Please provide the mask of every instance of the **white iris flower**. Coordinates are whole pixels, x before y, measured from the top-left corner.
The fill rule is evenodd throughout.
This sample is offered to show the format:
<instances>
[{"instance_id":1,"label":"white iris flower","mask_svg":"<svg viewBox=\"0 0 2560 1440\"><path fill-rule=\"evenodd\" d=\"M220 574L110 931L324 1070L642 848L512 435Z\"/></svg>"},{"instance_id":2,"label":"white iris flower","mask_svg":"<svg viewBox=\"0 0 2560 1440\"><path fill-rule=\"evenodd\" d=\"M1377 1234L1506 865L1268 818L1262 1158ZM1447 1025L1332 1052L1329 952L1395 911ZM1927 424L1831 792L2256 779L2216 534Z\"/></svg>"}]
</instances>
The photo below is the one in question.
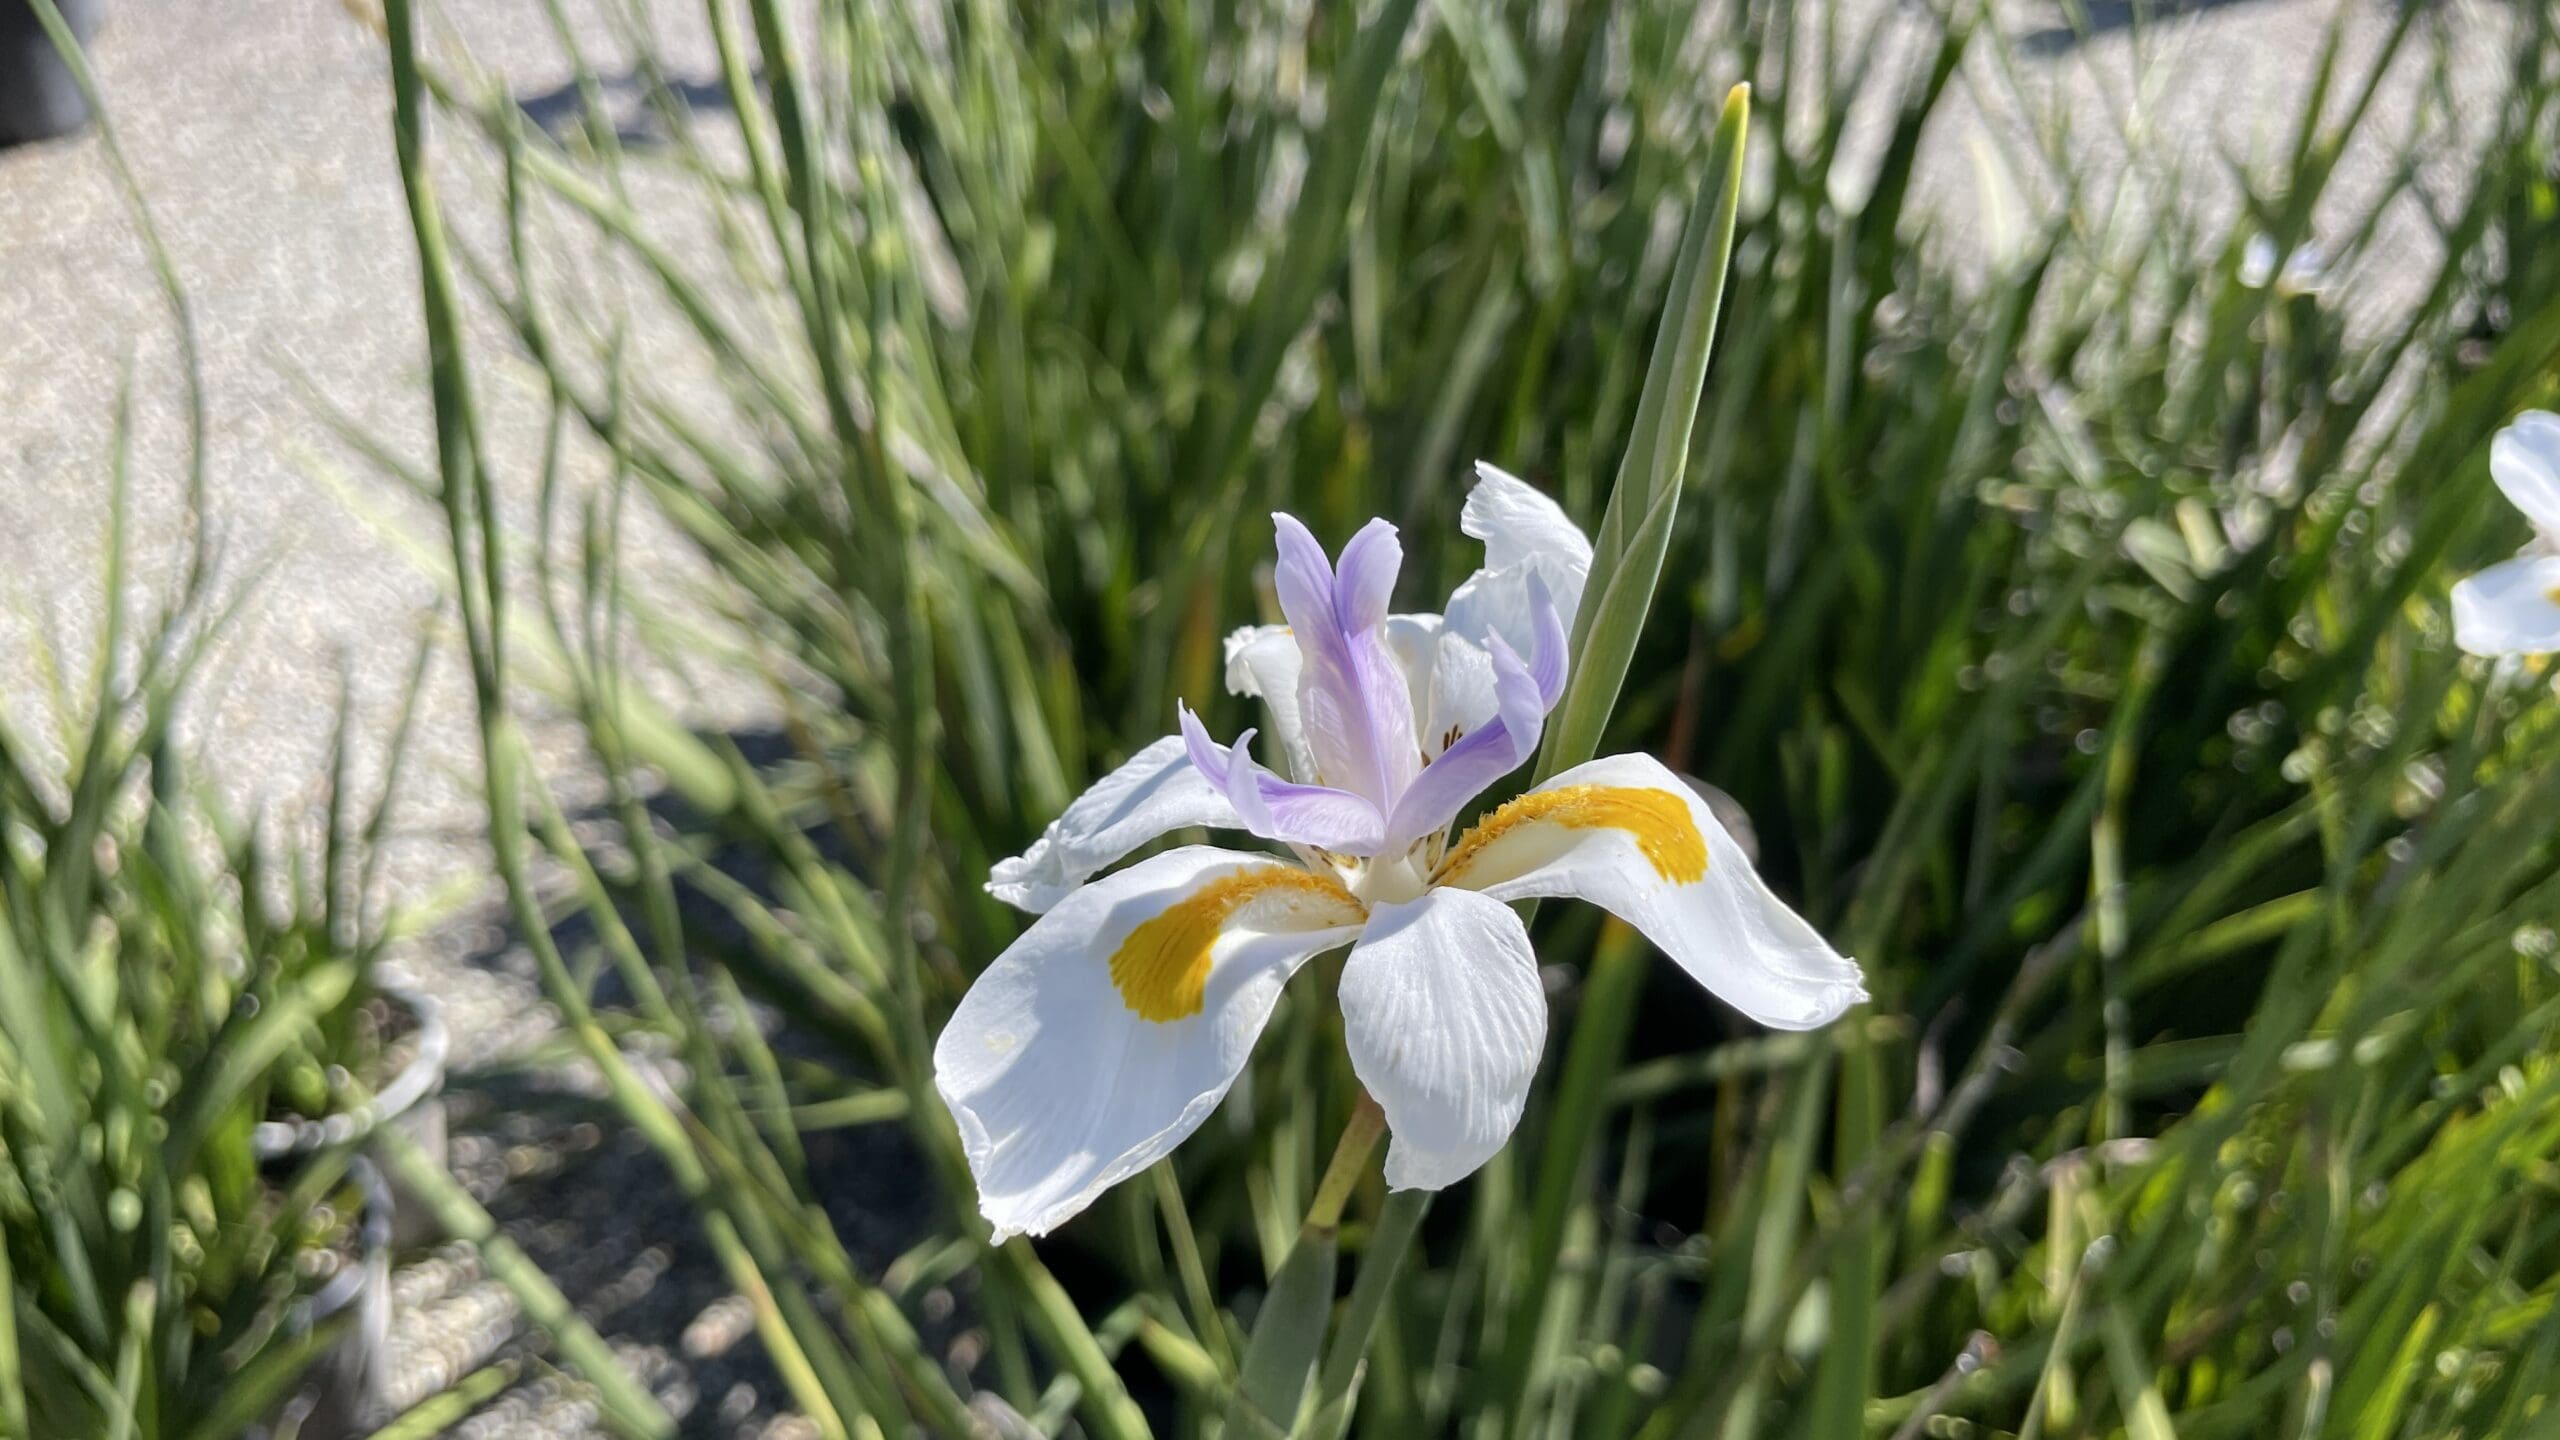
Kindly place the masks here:
<instances>
[{"instance_id":1,"label":"white iris flower","mask_svg":"<svg viewBox=\"0 0 2560 1440\"><path fill-rule=\"evenodd\" d=\"M2560 415L2530 410L2499 432L2492 442L2490 466L2495 484L2533 526L2534 538L2517 557L2456 583L2451 595L2457 645L2469 653L2494 657L2560 653Z\"/></svg>"},{"instance_id":2,"label":"white iris flower","mask_svg":"<svg viewBox=\"0 0 2560 1440\"><path fill-rule=\"evenodd\" d=\"M1698 794L1655 759L1630 753L1582 764L1500 806L1451 844L1449 826L1478 793L1531 759L1566 676L1566 629L1592 564L1590 542L1544 494L1491 466L1481 466L1461 526L1486 544L1485 565L1454 592L1443 615L1387 613L1402 554L1393 526L1374 520L1347 544L1336 567L1301 523L1280 514L1275 582L1287 626L1244 628L1227 641L1229 688L1265 701L1286 777L1255 762L1248 733L1221 747L1192 715L1076 800L1026 853L995 866L989 892L1041 917L978 978L938 1040L934 1069L997 1236L1046 1233L1169 1152L1202 1123L1235 1082L1286 981L1312 956L1350 945L1338 992L1351 1065L1387 1118L1391 1187L1440 1189L1472 1173L1503 1145L1520 1118L1546 1033L1546 1006L1527 932L1508 901L1577 896L1620 915L1711 991L1761 1023L1790 1030L1822 1026L1865 997L1858 969L1769 891ZM1192 845L1089 879L1146 842L1194 825L1239 829L1286 847L1291 856Z\"/></svg>"}]
</instances>

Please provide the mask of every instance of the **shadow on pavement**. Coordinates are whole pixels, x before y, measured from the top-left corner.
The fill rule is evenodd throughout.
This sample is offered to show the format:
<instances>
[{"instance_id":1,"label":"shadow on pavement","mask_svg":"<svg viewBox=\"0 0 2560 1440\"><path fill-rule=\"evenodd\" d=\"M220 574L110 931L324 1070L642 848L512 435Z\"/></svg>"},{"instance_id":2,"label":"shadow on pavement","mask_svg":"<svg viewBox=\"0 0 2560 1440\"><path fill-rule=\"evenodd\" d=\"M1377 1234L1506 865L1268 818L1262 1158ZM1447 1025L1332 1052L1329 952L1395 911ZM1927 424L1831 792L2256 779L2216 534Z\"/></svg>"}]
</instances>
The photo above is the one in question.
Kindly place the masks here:
<instances>
[{"instance_id":1,"label":"shadow on pavement","mask_svg":"<svg viewBox=\"0 0 2560 1440\"><path fill-rule=\"evenodd\" d=\"M2088 0L2085 27L2074 24L2067 17L2060 23L2020 35L2017 44L2022 53L2043 58L2064 54L2101 35L2132 29L2136 24L2157 24L2243 3L2248 0Z\"/></svg>"},{"instance_id":2,"label":"shadow on pavement","mask_svg":"<svg viewBox=\"0 0 2560 1440\"><path fill-rule=\"evenodd\" d=\"M518 109L556 142L592 128L599 118L610 127L615 140L625 147L648 147L668 143L672 118L696 111L724 112L733 108L728 89L722 81L648 77L634 71L596 79L594 102L604 115L590 117L590 97L576 81L517 98Z\"/></svg>"}]
</instances>

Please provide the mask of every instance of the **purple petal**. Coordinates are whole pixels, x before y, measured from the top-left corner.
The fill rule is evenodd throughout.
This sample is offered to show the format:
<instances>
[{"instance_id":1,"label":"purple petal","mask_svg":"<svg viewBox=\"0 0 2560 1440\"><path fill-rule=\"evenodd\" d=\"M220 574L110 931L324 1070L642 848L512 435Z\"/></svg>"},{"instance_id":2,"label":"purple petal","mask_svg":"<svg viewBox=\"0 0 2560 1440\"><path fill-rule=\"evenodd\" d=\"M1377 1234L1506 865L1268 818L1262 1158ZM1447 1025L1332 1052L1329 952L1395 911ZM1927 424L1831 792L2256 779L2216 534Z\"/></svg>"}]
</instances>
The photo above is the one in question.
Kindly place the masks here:
<instances>
[{"instance_id":1,"label":"purple petal","mask_svg":"<svg viewBox=\"0 0 2560 1440\"><path fill-rule=\"evenodd\" d=\"M1488 786L1526 762L1537 749L1550 700L1543 694L1539 677L1497 636L1489 636L1499 710L1495 719L1457 741L1422 770L1397 803L1387 825L1385 838L1388 850L1400 847L1445 828L1465 805Z\"/></svg>"},{"instance_id":2,"label":"purple petal","mask_svg":"<svg viewBox=\"0 0 2560 1440\"><path fill-rule=\"evenodd\" d=\"M1303 660L1298 700L1307 742L1321 778L1363 797L1383 813L1419 769L1409 686L1383 637L1386 608L1402 558L1392 525L1374 520L1346 547L1339 575L1309 531L1293 517L1275 513L1278 558L1273 580Z\"/></svg>"},{"instance_id":3,"label":"purple petal","mask_svg":"<svg viewBox=\"0 0 2560 1440\"><path fill-rule=\"evenodd\" d=\"M1338 629L1334 606L1335 592L1333 567L1319 543L1301 522L1282 511L1273 515L1276 534L1276 557L1273 581L1279 603L1294 632L1318 631L1329 634Z\"/></svg>"},{"instance_id":4,"label":"purple petal","mask_svg":"<svg viewBox=\"0 0 2560 1440\"><path fill-rule=\"evenodd\" d=\"M1321 787L1299 786L1260 770L1257 780L1268 808L1271 828L1267 838L1314 847L1338 855L1363 858L1377 854L1382 845L1383 823L1378 811L1362 797Z\"/></svg>"},{"instance_id":5,"label":"purple petal","mask_svg":"<svg viewBox=\"0 0 2560 1440\"><path fill-rule=\"evenodd\" d=\"M1488 637L1494 669L1499 721L1527 746L1533 749L1542 731L1543 720L1551 704L1539 676L1498 635Z\"/></svg>"},{"instance_id":6,"label":"purple petal","mask_svg":"<svg viewBox=\"0 0 2560 1440\"><path fill-rule=\"evenodd\" d=\"M1504 721L1498 719L1462 737L1424 769L1399 801L1386 831L1390 848L1404 846L1447 826L1461 808L1492 783L1517 768L1535 751L1534 741L1524 745L1515 740Z\"/></svg>"},{"instance_id":7,"label":"purple petal","mask_svg":"<svg viewBox=\"0 0 2560 1440\"><path fill-rule=\"evenodd\" d=\"M1230 749L1219 747L1187 706L1177 712L1190 761L1211 784L1227 796L1248 831L1262 837L1354 856L1374 855L1379 849L1384 824L1378 808L1361 796L1332 788L1288 782L1252 761L1247 747L1255 732L1248 729Z\"/></svg>"},{"instance_id":8,"label":"purple petal","mask_svg":"<svg viewBox=\"0 0 2560 1440\"><path fill-rule=\"evenodd\" d=\"M1334 582L1335 605L1338 624L1349 634L1373 629L1384 623L1393 587L1401 567L1402 551L1395 527L1384 519L1373 519L1348 542L1342 551Z\"/></svg>"},{"instance_id":9,"label":"purple petal","mask_svg":"<svg viewBox=\"0 0 2560 1440\"><path fill-rule=\"evenodd\" d=\"M1229 748L1220 762L1225 766L1223 777L1201 765L1195 748L1193 763L1225 796L1249 832L1268 836L1274 828L1274 821L1255 781L1255 766L1250 756L1250 743L1258 732L1248 727ZM1195 732L1205 741L1205 733L1185 710L1186 746L1193 746Z\"/></svg>"}]
</instances>

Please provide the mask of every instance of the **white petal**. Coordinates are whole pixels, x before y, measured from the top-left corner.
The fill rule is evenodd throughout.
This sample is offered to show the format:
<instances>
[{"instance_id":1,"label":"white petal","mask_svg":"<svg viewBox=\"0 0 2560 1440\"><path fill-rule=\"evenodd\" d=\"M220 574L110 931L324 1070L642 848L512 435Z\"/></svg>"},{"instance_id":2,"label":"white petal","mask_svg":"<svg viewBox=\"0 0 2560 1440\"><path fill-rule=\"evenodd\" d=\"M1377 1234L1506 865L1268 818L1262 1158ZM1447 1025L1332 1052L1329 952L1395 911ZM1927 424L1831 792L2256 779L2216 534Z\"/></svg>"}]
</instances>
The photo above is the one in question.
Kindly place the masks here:
<instances>
[{"instance_id":1,"label":"white petal","mask_svg":"<svg viewBox=\"0 0 2560 1440\"><path fill-rule=\"evenodd\" d=\"M2503 562L2455 584L2451 597L2457 645L2469 653L2490 657L2560 652L2560 556L2530 555Z\"/></svg>"},{"instance_id":2,"label":"white petal","mask_svg":"<svg viewBox=\"0 0 2560 1440\"><path fill-rule=\"evenodd\" d=\"M1287 625L1240 627L1225 640L1226 684L1231 694L1263 699L1269 715L1271 736L1279 745L1291 779L1300 783L1315 784L1315 764L1307 742L1298 693L1303 664L1301 652Z\"/></svg>"},{"instance_id":3,"label":"white petal","mask_svg":"<svg viewBox=\"0 0 2560 1440\"><path fill-rule=\"evenodd\" d=\"M1527 562L1552 570L1549 581L1558 612L1570 618L1576 609L1592 560L1592 548L1588 539L1556 502L1531 485L1488 463L1477 463L1478 483L1472 488L1462 509L1461 529L1486 543L1485 569L1502 570ZM1569 578L1570 588L1558 582Z\"/></svg>"},{"instance_id":4,"label":"white petal","mask_svg":"<svg viewBox=\"0 0 2560 1440\"><path fill-rule=\"evenodd\" d=\"M1646 755L1618 755L1579 765L1497 810L1461 839L1441 868L1440 880L1505 900L1537 896L1574 896L1599 905L1630 923L1711 991L1765 1026L1804 1030L1827 1023L1866 997L1857 968L1770 891L1702 798L1670 770Z\"/></svg>"},{"instance_id":5,"label":"white petal","mask_svg":"<svg viewBox=\"0 0 2560 1440\"><path fill-rule=\"evenodd\" d=\"M1277 858L1188 846L1142 862L1076 891L1036 922L975 981L934 1048L935 1083L961 1134L984 1214L999 1236L1046 1233L1086 1207L1099 1193L1164 1156L1201 1124L1235 1082L1287 979L1307 958L1356 938L1362 910L1338 885ZM1182 946L1122 950L1143 925L1162 919L1159 935L1188 936L1206 946L1205 968L1182 960ZM1179 1012L1162 1019L1145 1018L1133 1003ZM1133 960L1127 987L1114 972L1114 959ZM1161 954L1175 962L1145 975L1147 957ZM1197 982L1192 993L1172 977Z\"/></svg>"},{"instance_id":6,"label":"white petal","mask_svg":"<svg viewBox=\"0 0 2560 1440\"><path fill-rule=\"evenodd\" d=\"M1434 656L1430 691L1431 707L1426 714L1425 752L1435 757L1457 738L1480 728L1492 719L1500 708L1491 656L1483 645L1454 633L1444 633Z\"/></svg>"},{"instance_id":7,"label":"white petal","mask_svg":"<svg viewBox=\"0 0 2560 1440\"><path fill-rule=\"evenodd\" d=\"M1536 621L1527 586L1532 574L1541 580L1570 634L1592 561L1590 542L1559 506L1535 488L1493 466L1479 462L1478 479L1462 509L1462 530L1486 542L1485 565L1454 592L1446 612L1448 630L1482 647L1488 635L1498 635L1523 657L1536 653Z\"/></svg>"},{"instance_id":8,"label":"white petal","mask_svg":"<svg viewBox=\"0 0 2560 1440\"><path fill-rule=\"evenodd\" d=\"M1226 798L1191 764L1180 735L1153 742L1078 797L1024 853L993 865L985 889L1001 901L1036 914L1047 911L1091 876L1142 845L1179 829L1200 826L1243 829L1242 822Z\"/></svg>"},{"instance_id":9,"label":"white petal","mask_svg":"<svg viewBox=\"0 0 2560 1440\"><path fill-rule=\"evenodd\" d=\"M1388 615L1382 631L1390 654L1406 679L1421 752L1426 758L1438 754L1440 731L1434 724L1434 672L1443 634L1443 616L1426 613Z\"/></svg>"},{"instance_id":10,"label":"white petal","mask_svg":"<svg viewBox=\"0 0 2560 1440\"><path fill-rule=\"evenodd\" d=\"M2493 479L2505 495L2543 535L2560 537L2560 416L2546 411L2527 411L2501 430L2492 441L2490 466Z\"/></svg>"},{"instance_id":11,"label":"white petal","mask_svg":"<svg viewBox=\"0 0 2560 1440\"><path fill-rule=\"evenodd\" d=\"M1501 1148L1518 1124L1543 1046L1547 1010L1529 940L1520 920L1505 904L1469 891L1443 888L1408 903L1378 906L1344 966L1339 993L1348 1051L1355 1073L1384 1110L1392 1138L1384 1174L1394 1189L1440 1189L1472 1173Z\"/></svg>"}]
</instances>

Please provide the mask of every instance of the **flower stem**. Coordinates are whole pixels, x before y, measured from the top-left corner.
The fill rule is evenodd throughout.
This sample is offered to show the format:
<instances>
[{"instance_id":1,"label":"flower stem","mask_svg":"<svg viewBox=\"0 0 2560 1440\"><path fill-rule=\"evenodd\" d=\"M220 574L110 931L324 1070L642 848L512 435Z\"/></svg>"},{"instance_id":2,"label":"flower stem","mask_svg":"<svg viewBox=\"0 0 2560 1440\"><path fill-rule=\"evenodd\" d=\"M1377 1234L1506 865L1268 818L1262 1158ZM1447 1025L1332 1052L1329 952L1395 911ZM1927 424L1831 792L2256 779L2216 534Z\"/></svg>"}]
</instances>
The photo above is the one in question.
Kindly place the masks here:
<instances>
[{"instance_id":1,"label":"flower stem","mask_svg":"<svg viewBox=\"0 0 2560 1440\"><path fill-rule=\"evenodd\" d=\"M1384 1113L1376 1101L1363 1090L1358 1099L1310 1205L1304 1223L1307 1228L1337 1229L1343 1210L1385 1128Z\"/></svg>"},{"instance_id":2,"label":"flower stem","mask_svg":"<svg viewBox=\"0 0 2560 1440\"><path fill-rule=\"evenodd\" d=\"M1177 1269L1203 1347L1218 1361L1221 1371L1232 1375L1235 1364L1227 1331L1222 1321L1206 1273L1198 1241L1169 1159L1150 1166L1150 1177L1161 1214L1163 1226L1176 1261Z\"/></svg>"},{"instance_id":3,"label":"flower stem","mask_svg":"<svg viewBox=\"0 0 2560 1440\"><path fill-rule=\"evenodd\" d=\"M1320 1372L1314 1420L1310 1432L1320 1440L1335 1440L1347 1431L1366 1354L1406 1254L1434 1195L1429 1190L1392 1191L1369 1237L1348 1302Z\"/></svg>"},{"instance_id":4,"label":"flower stem","mask_svg":"<svg viewBox=\"0 0 2560 1440\"><path fill-rule=\"evenodd\" d=\"M1335 1296L1337 1232L1343 1210L1385 1128L1383 1111L1364 1091L1359 1098L1311 1202L1299 1234L1273 1279L1241 1362L1238 1391L1229 1408L1227 1434L1237 1437L1287 1434L1292 1429L1318 1361Z\"/></svg>"}]
</instances>

